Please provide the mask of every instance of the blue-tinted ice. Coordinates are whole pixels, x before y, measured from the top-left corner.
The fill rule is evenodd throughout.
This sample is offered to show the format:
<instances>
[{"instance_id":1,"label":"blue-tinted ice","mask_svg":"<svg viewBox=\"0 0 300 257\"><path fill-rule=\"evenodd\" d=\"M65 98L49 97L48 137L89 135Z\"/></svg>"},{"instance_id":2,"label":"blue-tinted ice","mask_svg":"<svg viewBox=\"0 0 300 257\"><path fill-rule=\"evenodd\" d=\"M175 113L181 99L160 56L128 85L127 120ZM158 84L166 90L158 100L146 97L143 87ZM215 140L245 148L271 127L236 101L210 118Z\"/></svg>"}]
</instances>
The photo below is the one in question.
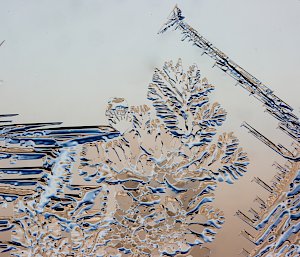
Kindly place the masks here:
<instances>
[{"instance_id":1,"label":"blue-tinted ice","mask_svg":"<svg viewBox=\"0 0 300 257\"><path fill-rule=\"evenodd\" d=\"M13 125L3 128L1 134L3 142L0 158L8 166L0 170L2 176L0 180L1 200L3 206L8 204L13 210L13 215L8 218L2 217L1 229L11 231L11 237L2 241L3 251L9 251L14 256L170 256L189 253L194 248L213 241L224 220L223 212L210 206L214 198L214 192L219 182L225 181L231 184L247 171L248 157L239 145L239 141L232 132L217 134L217 128L222 125L226 117L226 111L217 103L211 103L208 96L215 89L200 73L199 69L193 64L185 73L180 60L175 64L168 62L160 69L155 70L148 92L148 99L152 101L153 108L146 105L138 106L129 106L123 98L110 98L106 113L110 126L99 126L74 128L48 127L55 124L24 124L17 127Z\"/></svg>"}]
</instances>

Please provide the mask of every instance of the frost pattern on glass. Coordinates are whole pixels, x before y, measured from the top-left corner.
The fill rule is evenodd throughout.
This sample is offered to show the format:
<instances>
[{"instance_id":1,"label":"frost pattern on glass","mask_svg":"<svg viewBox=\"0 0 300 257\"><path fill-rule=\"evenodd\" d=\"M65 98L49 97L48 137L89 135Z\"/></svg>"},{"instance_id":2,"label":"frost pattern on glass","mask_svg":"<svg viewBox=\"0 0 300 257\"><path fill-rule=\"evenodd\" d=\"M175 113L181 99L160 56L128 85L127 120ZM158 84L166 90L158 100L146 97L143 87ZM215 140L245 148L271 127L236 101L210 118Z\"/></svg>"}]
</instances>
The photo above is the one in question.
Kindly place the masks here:
<instances>
[{"instance_id":1,"label":"frost pattern on glass","mask_svg":"<svg viewBox=\"0 0 300 257\"><path fill-rule=\"evenodd\" d=\"M248 257L270 256L274 256L278 257L283 256L300 256L299 237L299 232L300 228L299 217L300 213L299 208L299 176L300 148L299 144L300 140L300 126L299 117L293 113L293 108L273 93L273 91L252 75L230 59L226 54L221 51L184 21L185 18L179 8L175 6L163 27L161 28L160 33L167 31L172 27L181 31L183 36L182 41L187 40L200 49L208 56L215 61L214 65L230 76L242 87L264 104L265 110L279 121L278 128L289 136L293 141L294 150L289 150L281 144L276 144L258 131L246 122L242 124L249 132L277 153L289 161L286 165L275 164L279 172L274 178L271 185L256 177L253 180L270 193L270 197L265 201L258 196L255 200L259 205L259 210L256 208L250 208L251 218L240 210L235 214L258 232L254 236L245 230L241 233L256 246L254 250L250 252L243 248L241 253Z\"/></svg>"},{"instance_id":2,"label":"frost pattern on glass","mask_svg":"<svg viewBox=\"0 0 300 257\"><path fill-rule=\"evenodd\" d=\"M272 180L270 185L258 178L253 180L270 193L269 197L265 200L264 200L258 196L254 201L255 202L255 206L249 210L250 215L247 215L240 211L235 214L244 221L256 231L255 234L251 233L246 230L241 231L243 236L254 244L255 248L250 252L244 249L242 252L245 256L258 257L274 256L277 257L299 256L300 252L299 239L300 224L299 219L300 212L299 208L300 176L300 162L288 162L284 165L280 165L276 161L274 165L278 171ZM299 145L294 153L299 152Z\"/></svg>"},{"instance_id":3,"label":"frost pattern on glass","mask_svg":"<svg viewBox=\"0 0 300 257\"><path fill-rule=\"evenodd\" d=\"M269 88L259 80L233 61L224 53L216 47L209 41L201 35L197 31L184 21L185 18L182 14L182 12L176 5L167 20L158 33L165 33L169 28L179 29L183 36L182 41L187 40L193 43L193 45L202 51L202 54L206 54L215 61L214 65L233 78L237 83L240 86L246 90L257 99L264 104L265 110L279 121L278 128L289 136L298 143L300 142L300 124L299 117L293 113L293 108L281 99ZM249 132L276 152L289 160L296 161L300 161L300 156L295 156L281 144L277 145L264 136L246 122L242 125L249 130Z\"/></svg>"},{"instance_id":4,"label":"frost pattern on glass","mask_svg":"<svg viewBox=\"0 0 300 257\"><path fill-rule=\"evenodd\" d=\"M129 106L124 98L113 98L109 100L106 115L110 126L70 128L41 128L41 126L60 125L55 123L45 124L30 124L12 125L2 130L3 147L1 149L1 158L9 167L0 170L4 178L0 181L1 199L2 205L12 205L14 215L1 219L1 231L11 231L10 238L1 242L3 251L8 251L14 256L169 256L184 254L209 256L209 249L201 246L212 241L224 222L222 210L212 208L210 204L214 199L214 191L219 181L225 181L231 184L247 171L248 159L232 132L217 134L217 128L225 121L226 113L218 103L211 103L208 96L215 88L200 74L198 68L194 65L184 72L180 59L174 66L172 62L166 62L162 69L156 69L148 91L148 98L153 104L154 109L146 105L138 106ZM32 162L37 162L34 168Z\"/></svg>"}]
</instances>

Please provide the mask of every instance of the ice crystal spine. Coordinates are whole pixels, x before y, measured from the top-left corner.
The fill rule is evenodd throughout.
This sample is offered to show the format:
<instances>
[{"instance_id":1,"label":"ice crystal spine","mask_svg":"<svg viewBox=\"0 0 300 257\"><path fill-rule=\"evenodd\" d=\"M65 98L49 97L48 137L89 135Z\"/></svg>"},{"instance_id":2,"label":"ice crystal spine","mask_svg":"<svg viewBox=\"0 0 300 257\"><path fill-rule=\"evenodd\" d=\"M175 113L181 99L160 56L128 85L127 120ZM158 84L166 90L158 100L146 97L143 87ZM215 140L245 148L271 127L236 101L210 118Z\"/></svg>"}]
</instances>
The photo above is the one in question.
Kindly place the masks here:
<instances>
[{"instance_id":1,"label":"ice crystal spine","mask_svg":"<svg viewBox=\"0 0 300 257\"><path fill-rule=\"evenodd\" d=\"M244 88L252 95L265 105L266 111L279 120L279 128L290 136L295 142L300 142L300 124L299 119L293 112L293 108L286 103L273 93L273 91L256 78L230 59L230 58L211 43L184 21L184 17L181 10L176 5L169 17L167 22L162 27L158 33L163 33L172 27L180 30L183 36L181 41L187 40L192 42L196 46L201 49L203 53L215 60L215 66L216 66L236 80L237 84ZM256 137L285 158L291 160L300 161L300 157L291 155L291 153L286 151L282 146L277 146L252 127L246 123L243 125Z\"/></svg>"}]
</instances>

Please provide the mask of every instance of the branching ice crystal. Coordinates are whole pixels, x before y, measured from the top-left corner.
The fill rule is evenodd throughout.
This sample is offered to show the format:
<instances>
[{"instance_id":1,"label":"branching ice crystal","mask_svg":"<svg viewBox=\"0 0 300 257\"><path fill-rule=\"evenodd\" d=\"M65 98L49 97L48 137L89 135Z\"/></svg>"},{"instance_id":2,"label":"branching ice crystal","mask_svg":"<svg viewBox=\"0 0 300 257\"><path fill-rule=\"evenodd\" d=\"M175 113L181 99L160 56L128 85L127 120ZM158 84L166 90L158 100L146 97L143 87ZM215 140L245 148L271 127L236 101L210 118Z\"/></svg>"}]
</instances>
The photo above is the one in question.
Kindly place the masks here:
<instances>
[{"instance_id":1,"label":"branching ice crystal","mask_svg":"<svg viewBox=\"0 0 300 257\"><path fill-rule=\"evenodd\" d=\"M84 256L171 256L188 253L194 256L193 249L214 240L217 230L221 228L225 218L221 210L213 208L210 204L214 199L214 192L219 182L224 181L231 184L247 171L248 159L232 132L217 135L217 128L225 122L226 112L218 103L211 103L208 96L215 89L200 73L194 64L185 73L180 59L174 66L172 62L166 62L162 69L156 69L148 91L148 98L153 104L154 109L146 105L136 106L129 106L124 98L113 98L109 100L106 115L109 123L117 132L112 129L103 136L102 132L88 131L88 133L99 133L94 137L89 137L81 144L82 138L72 139L72 144L64 144L52 160L45 159L48 168L35 187L34 194L19 196L15 204L15 216L10 222L12 226L12 241L6 242L14 256ZM203 247L203 252L207 255L207 249Z\"/></svg>"},{"instance_id":2,"label":"branching ice crystal","mask_svg":"<svg viewBox=\"0 0 300 257\"><path fill-rule=\"evenodd\" d=\"M93 145L99 153L95 159L89 159L82 171L87 181L104 182L114 186L114 192L117 200L115 213L112 218L112 224L106 234L107 243L104 248L109 246L113 249L130 253L134 256L147 255L171 255L188 252L192 246L210 242L214 239L216 232L225 221L221 210L214 210L208 204L214 200L214 192L218 181L225 181L231 183L244 173L248 164L248 159L246 155L238 145L238 139L231 133L224 133L218 136L216 143L211 143L217 131L217 127L221 126L227 114L218 103L210 103L208 96L214 88L205 78L201 78L200 72L194 64L185 74L180 59L174 67L171 61L166 63L162 70L156 69L153 78L152 82L149 86L148 98L153 101L153 105L156 111L156 118L151 112L151 108L146 105L129 108L125 100L119 98L111 99L106 113L112 125L116 128L122 127L122 135L108 142L100 142ZM132 121L130 128L122 126L125 122ZM88 172L87 166L95 168ZM89 155L85 152L85 159ZM109 241L112 237L116 241Z\"/></svg>"},{"instance_id":3,"label":"branching ice crystal","mask_svg":"<svg viewBox=\"0 0 300 257\"><path fill-rule=\"evenodd\" d=\"M283 166L275 162L278 172L274 177L271 186L267 185L271 190L269 197L264 201L258 197L254 200L260 205L250 209L252 215L248 216L239 211L237 213L238 216L248 223L251 227L255 229L255 234L243 230L241 234L255 245L255 248L250 252L244 249L242 252L245 256L254 257L265 257L272 256L276 257L287 256L299 256L300 253L299 238L300 225L299 220L300 213L299 206L300 180L300 162L288 162ZM299 153L299 148L297 150Z\"/></svg>"},{"instance_id":4,"label":"branching ice crystal","mask_svg":"<svg viewBox=\"0 0 300 257\"><path fill-rule=\"evenodd\" d=\"M165 64L162 70L156 68L153 78L153 82L149 86L148 99L152 100L158 117L162 119L165 125L174 136L180 136L182 141L189 144L190 148L194 145L204 145L210 142L216 131L216 126L221 126L226 117L226 111L217 103L210 104L208 94L215 89L211 84L209 84L206 78L201 79L200 71L195 65L191 66L188 71L184 74L181 59L174 67L171 61Z\"/></svg>"}]
</instances>

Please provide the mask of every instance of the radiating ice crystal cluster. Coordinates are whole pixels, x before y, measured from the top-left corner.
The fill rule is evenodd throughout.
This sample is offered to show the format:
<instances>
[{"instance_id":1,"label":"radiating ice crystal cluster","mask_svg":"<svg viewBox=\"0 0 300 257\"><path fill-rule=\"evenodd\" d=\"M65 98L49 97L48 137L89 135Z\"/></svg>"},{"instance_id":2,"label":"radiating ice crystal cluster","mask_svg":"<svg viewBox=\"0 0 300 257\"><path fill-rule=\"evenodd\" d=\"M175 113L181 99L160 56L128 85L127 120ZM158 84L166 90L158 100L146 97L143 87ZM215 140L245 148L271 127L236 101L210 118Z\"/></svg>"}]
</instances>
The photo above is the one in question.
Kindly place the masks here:
<instances>
[{"instance_id":1,"label":"radiating ice crystal cluster","mask_svg":"<svg viewBox=\"0 0 300 257\"><path fill-rule=\"evenodd\" d=\"M201 74L195 65L191 66L187 72L183 71L181 59L174 66L172 62L167 62L162 69L156 69L148 91L148 98L153 104L154 109L146 105L138 106L129 106L123 98L110 98L106 113L109 123L115 130L107 128L105 133L92 130L83 130L81 136L66 142L62 140L53 157L43 159L45 169L41 178L33 186L32 194L21 195L14 202L15 216L10 219L12 239L6 243L13 256L171 256L188 253L194 257L193 249L212 241L224 222L223 212L210 206L214 198L214 191L218 183L222 181L232 183L246 172L248 158L239 146L238 139L231 133L217 134L217 127L222 125L226 117L226 113L218 103L210 103L208 95L215 89ZM96 136L83 136L86 131ZM58 132L52 131L50 134L54 137ZM37 132L32 131L30 135L35 137ZM64 134L74 134L75 129Z\"/></svg>"}]
</instances>

